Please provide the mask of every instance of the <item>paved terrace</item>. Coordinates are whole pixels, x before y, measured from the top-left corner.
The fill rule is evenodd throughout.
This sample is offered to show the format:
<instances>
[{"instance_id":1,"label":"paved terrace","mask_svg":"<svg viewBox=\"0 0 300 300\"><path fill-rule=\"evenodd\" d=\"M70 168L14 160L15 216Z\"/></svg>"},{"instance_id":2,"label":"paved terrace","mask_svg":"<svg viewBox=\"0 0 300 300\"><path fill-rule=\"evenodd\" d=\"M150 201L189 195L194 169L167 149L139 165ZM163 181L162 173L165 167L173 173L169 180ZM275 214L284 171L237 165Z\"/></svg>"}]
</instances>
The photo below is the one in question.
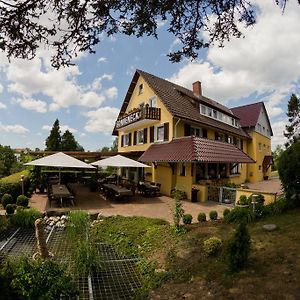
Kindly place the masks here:
<instances>
[{"instance_id":1,"label":"paved terrace","mask_svg":"<svg viewBox=\"0 0 300 300\"><path fill-rule=\"evenodd\" d=\"M139 195L134 198L131 198L127 201L114 201L106 200L97 192L91 193L87 187L83 185L79 185L76 197L76 204L74 207L70 206L62 208L52 204L50 208L46 194L33 194L29 204L31 208L34 207L41 211L58 211L58 212L81 209L89 211L91 213L101 213L105 216L119 215L126 216L142 216L154 218L162 218L172 223L172 207L174 207L174 199L166 196L147 198ZM223 212L226 206L213 202L197 203L193 203L189 201L183 201L184 212L192 214L193 218L193 222L197 222L197 216L199 212L205 212L208 218L210 210L217 210L219 217L223 217Z\"/></svg>"}]
</instances>

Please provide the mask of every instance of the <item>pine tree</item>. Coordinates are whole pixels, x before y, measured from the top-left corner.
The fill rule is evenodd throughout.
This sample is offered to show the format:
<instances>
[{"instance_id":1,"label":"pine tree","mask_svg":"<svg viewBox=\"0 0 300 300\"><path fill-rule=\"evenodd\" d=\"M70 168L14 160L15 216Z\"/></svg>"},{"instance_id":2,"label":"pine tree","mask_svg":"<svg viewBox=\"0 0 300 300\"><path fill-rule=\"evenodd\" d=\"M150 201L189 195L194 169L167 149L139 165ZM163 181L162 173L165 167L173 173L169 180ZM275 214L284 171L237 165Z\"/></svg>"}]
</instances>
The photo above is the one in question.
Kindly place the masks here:
<instances>
[{"instance_id":1,"label":"pine tree","mask_svg":"<svg viewBox=\"0 0 300 300\"><path fill-rule=\"evenodd\" d=\"M290 99L288 103L288 110L287 114L289 123L290 124L286 125L286 129L284 133L284 135L288 140L286 144L285 145L287 149L291 144L292 144L299 139L300 133L300 102L298 97L294 94L292 94Z\"/></svg>"},{"instance_id":2,"label":"pine tree","mask_svg":"<svg viewBox=\"0 0 300 300\"><path fill-rule=\"evenodd\" d=\"M61 134L60 130L59 121L60 120L56 119L50 132L50 134L46 140L46 151L61 151Z\"/></svg>"},{"instance_id":3,"label":"pine tree","mask_svg":"<svg viewBox=\"0 0 300 300\"><path fill-rule=\"evenodd\" d=\"M74 135L68 130L66 130L64 134L62 136L61 140L62 150L65 151L84 151L83 147L76 141Z\"/></svg>"}]
</instances>

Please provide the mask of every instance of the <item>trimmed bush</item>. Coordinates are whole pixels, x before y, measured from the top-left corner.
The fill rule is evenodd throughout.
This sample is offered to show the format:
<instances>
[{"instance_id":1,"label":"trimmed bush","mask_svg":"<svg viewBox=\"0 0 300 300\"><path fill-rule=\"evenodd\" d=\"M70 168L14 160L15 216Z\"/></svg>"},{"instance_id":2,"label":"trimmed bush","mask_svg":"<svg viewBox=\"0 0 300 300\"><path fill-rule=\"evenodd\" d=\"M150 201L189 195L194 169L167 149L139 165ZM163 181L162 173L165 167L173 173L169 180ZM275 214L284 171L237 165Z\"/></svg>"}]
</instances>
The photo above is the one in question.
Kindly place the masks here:
<instances>
[{"instance_id":1,"label":"trimmed bush","mask_svg":"<svg viewBox=\"0 0 300 300\"><path fill-rule=\"evenodd\" d=\"M193 217L192 216L191 214L184 214L183 217L183 223L187 225L187 224L191 224L192 222Z\"/></svg>"},{"instance_id":2,"label":"trimmed bush","mask_svg":"<svg viewBox=\"0 0 300 300\"><path fill-rule=\"evenodd\" d=\"M223 215L224 219L225 218L227 214L228 215L230 213L230 209L226 208L225 210L224 208Z\"/></svg>"},{"instance_id":3,"label":"trimmed bush","mask_svg":"<svg viewBox=\"0 0 300 300\"><path fill-rule=\"evenodd\" d=\"M5 209L7 214L10 215L14 214L15 210L14 205L12 204L7 204Z\"/></svg>"},{"instance_id":4,"label":"trimmed bush","mask_svg":"<svg viewBox=\"0 0 300 300\"><path fill-rule=\"evenodd\" d=\"M19 195L17 198L17 202L15 203L19 206L28 207L28 203L29 201L28 197L27 197L24 195Z\"/></svg>"},{"instance_id":5,"label":"trimmed bush","mask_svg":"<svg viewBox=\"0 0 300 300\"><path fill-rule=\"evenodd\" d=\"M5 209L8 204L12 204L14 203L13 199L11 195L6 193L6 194L3 195L1 199L1 202L4 209Z\"/></svg>"},{"instance_id":6,"label":"trimmed bush","mask_svg":"<svg viewBox=\"0 0 300 300\"><path fill-rule=\"evenodd\" d=\"M233 235L228 242L226 249L226 256L227 260L228 268L230 272L237 272L240 270L247 264L250 251L250 246L251 242L250 240L250 236L245 223L241 222L238 226Z\"/></svg>"},{"instance_id":7,"label":"trimmed bush","mask_svg":"<svg viewBox=\"0 0 300 300\"><path fill-rule=\"evenodd\" d=\"M199 222L205 222L206 220L206 214L202 212L199 213L197 218Z\"/></svg>"},{"instance_id":8,"label":"trimmed bush","mask_svg":"<svg viewBox=\"0 0 300 300\"><path fill-rule=\"evenodd\" d=\"M224 220L228 223L238 223L242 222L249 223L253 222L255 219L255 215L252 211L251 209L247 208L236 207L230 211L225 217L224 215Z\"/></svg>"},{"instance_id":9,"label":"trimmed bush","mask_svg":"<svg viewBox=\"0 0 300 300\"><path fill-rule=\"evenodd\" d=\"M26 228L34 227L34 224L35 220L42 217L42 215L37 209L33 208L28 208L28 209L21 207L20 206L17 210L16 214L13 215L12 222L15 225L19 227Z\"/></svg>"},{"instance_id":10,"label":"trimmed bush","mask_svg":"<svg viewBox=\"0 0 300 300\"><path fill-rule=\"evenodd\" d=\"M248 199L246 195L241 195L238 202L239 205L249 205L250 202L251 204L251 195Z\"/></svg>"},{"instance_id":11,"label":"trimmed bush","mask_svg":"<svg viewBox=\"0 0 300 300\"><path fill-rule=\"evenodd\" d=\"M208 239L203 242L203 249L206 256L211 256L217 254L217 253L220 249L222 244L222 242L220 238L212 236L214 237L212 237Z\"/></svg>"},{"instance_id":12,"label":"trimmed bush","mask_svg":"<svg viewBox=\"0 0 300 300\"><path fill-rule=\"evenodd\" d=\"M211 220L217 220L218 216L218 215L217 211L213 210L214 211L210 211L209 216Z\"/></svg>"}]
</instances>

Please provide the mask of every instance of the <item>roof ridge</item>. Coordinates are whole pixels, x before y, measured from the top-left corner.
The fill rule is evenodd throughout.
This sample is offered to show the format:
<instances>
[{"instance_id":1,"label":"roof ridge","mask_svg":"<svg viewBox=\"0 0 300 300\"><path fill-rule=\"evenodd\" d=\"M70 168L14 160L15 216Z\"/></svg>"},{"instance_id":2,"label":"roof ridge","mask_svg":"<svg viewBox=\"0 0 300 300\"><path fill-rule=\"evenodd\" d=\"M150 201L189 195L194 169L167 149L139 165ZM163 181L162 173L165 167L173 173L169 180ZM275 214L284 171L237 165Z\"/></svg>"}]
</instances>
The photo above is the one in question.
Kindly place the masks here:
<instances>
[{"instance_id":1,"label":"roof ridge","mask_svg":"<svg viewBox=\"0 0 300 300\"><path fill-rule=\"evenodd\" d=\"M259 102L252 103L238 106L234 107L231 107L230 110L233 109L242 108L243 107L255 105L260 104L264 104L264 102L263 101L259 101Z\"/></svg>"}]
</instances>

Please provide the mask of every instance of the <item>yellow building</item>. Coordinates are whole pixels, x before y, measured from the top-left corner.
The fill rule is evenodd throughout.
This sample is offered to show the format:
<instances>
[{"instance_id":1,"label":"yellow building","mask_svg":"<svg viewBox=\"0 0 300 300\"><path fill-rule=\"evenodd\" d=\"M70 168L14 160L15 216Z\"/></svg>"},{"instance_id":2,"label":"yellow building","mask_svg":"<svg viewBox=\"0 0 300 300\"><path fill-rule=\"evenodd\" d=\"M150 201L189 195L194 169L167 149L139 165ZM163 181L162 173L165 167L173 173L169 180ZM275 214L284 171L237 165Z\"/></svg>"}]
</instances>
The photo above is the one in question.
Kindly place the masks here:
<instances>
[{"instance_id":1,"label":"yellow building","mask_svg":"<svg viewBox=\"0 0 300 300\"><path fill-rule=\"evenodd\" d=\"M200 81L195 81L191 90L185 88L140 70L136 70L116 121L113 134L119 137L118 151L127 154L135 155L140 161L148 163L152 167L145 170L128 169L123 175L130 179L137 181L142 179L160 184L162 194L169 195L174 188L184 191L188 199L192 199L192 189L199 189L198 200L204 201L213 197L208 186L219 186L231 182L238 184L259 181L268 176L272 162L271 153L271 141L272 131L265 107L262 102L230 109L213 100L203 96Z\"/></svg>"}]
</instances>

